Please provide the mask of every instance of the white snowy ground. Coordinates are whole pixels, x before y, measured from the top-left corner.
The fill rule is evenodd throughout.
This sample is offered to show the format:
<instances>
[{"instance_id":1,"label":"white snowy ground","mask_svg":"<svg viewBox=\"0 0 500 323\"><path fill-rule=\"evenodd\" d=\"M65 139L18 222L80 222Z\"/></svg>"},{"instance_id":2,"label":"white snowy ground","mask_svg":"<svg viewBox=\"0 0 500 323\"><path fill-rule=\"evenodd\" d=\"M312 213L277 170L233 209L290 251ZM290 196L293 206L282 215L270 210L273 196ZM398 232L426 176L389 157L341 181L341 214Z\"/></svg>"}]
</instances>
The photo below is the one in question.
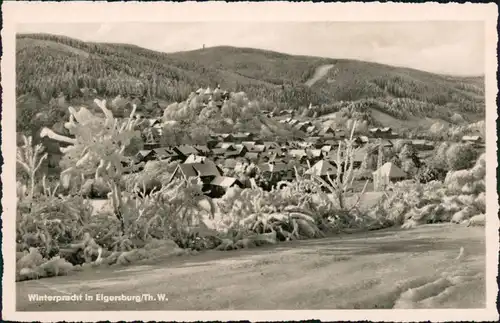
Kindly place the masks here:
<instances>
[{"instance_id":1,"label":"white snowy ground","mask_svg":"<svg viewBox=\"0 0 500 323\"><path fill-rule=\"evenodd\" d=\"M406 231L393 229L345 235L324 239L289 242L269 247L225 252L211 251L194 256L185 256L161 260L149 266L137 266L91 270L64 277L59 277L17 283L17 309L23 311L106 310L205 310L340 309L411 308L480 308L485 306L485 237L484 228L455 225L429 225ZM52 295L65 295L71 293L116 295L165 294L169 301L129 302L30 302L27 294Z\"/></svg>"}]
</instances>

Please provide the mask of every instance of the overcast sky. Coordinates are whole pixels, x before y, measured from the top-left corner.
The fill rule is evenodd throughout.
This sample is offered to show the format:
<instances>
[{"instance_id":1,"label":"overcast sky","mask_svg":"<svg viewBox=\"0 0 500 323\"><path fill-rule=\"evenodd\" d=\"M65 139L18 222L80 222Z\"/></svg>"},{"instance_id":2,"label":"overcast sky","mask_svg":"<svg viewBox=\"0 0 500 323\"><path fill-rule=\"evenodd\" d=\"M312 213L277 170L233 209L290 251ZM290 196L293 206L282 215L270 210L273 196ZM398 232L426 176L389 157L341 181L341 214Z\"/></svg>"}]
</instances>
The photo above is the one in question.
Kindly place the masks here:
<instances>
[{"instance_id":1,"label":"overcast sky","mask_svg":"<svg viewBox=\"0 0 500 323\"><path fill-rule=\"evenodd\" d=\"M485 57L485 45L484 26L482 22L385 22L381 23L365 22L274 22L220 22L142 23L90 24L24 24L18 26L18 32L23 33L41 32L65 35L87 41L128 43L163 52L169 52L199 49L204 43L207 47L223 45L267 49L286 53L337 58L350 58L408 67L439 73L455 75L480 75L484 73Z\"/></svg>"}]
</instances>

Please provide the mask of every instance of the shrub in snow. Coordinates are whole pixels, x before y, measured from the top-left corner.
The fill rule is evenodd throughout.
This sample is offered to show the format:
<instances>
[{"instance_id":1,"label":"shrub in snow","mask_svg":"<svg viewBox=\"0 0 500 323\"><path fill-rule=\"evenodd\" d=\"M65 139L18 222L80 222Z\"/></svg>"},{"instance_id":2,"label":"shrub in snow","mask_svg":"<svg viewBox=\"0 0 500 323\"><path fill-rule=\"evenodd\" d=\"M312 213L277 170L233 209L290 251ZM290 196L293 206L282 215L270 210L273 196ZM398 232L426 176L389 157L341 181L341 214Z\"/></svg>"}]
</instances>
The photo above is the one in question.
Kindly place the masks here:
<instances>
[{"instance_id":1,"label":"shrub in snow","mask_svg":"<svg viewBox=\"0 0 500 323\"><path fill-rule=\"evenodd\" d=\"M473 216L466 222L468 226L485 226L486 219L485 214L479 214L474 216Z\"/></svg>"},{"instance_id":2,"label":"shrub in snow","mask_svg":"<svg viewBox=\"0 0 500 323\"><path fill-rule=\"evenodd\" d=\"M449 172L446 177L444 182L447 187L449 192L452 193L458 194L462 193L462 188L467 184L472 184L475 180L470 170L463 169L465 170L453 171Z\"/></svg>"},{"instance_id":3,"label":"shrub in snow","mask_svg":"<svg viewBox=\"0 0 500 323\"><path fill-rule=\"evenodd\" d=\"M473 208L468 206L461 210L455 213L452 217L451 222L456 223L461 223L466 220L467 220L474 214L474 210Z\"/></svg>"},{"instance_id":4,"label":"shrub in snow","mask_svg":"<svg viewBox=\"0 0 500 323\"><path fill-rule=\"evenodd\" d=\"M46 277L65 275L73 270L73 265L58 256L50 259L43 258L43 257L36 248L30 248L30 251L25 251L23 256L16 262L16 281L35 279Z\"/></svg>"}]
</instances>

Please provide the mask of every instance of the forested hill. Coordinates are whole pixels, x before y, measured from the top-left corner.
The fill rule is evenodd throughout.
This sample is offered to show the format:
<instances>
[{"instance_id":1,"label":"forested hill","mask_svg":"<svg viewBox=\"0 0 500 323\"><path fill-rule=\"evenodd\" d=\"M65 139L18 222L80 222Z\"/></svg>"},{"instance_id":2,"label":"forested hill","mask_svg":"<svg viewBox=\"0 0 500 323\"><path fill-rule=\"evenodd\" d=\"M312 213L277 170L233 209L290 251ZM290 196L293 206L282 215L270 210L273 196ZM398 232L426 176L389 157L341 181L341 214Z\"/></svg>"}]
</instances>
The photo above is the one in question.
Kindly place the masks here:
<instances>
[{"instance_id":1,"label":"forested hill","mask_svg":"<svg viewBox=\"0 0 500 323\"><path fill-rule=\"evenodd\" d=\"M150 101L171 102L185 100L190 93L200 87L220 85L223 89L246 92L250 98L270 102L268 106L300 110L312 103L319 115L335 111L341 105L351 102L357 106L366 105L402 120L412 116L446 119L459 112L467 118L476 119L484 116L484 81L483 77L467 78L445 76L409 69L351 60L288 55L274 52L247 48L217 47L169 54L157 52L131 45L117 44L91 43L65 37L43 34L25 34L17 36L17 95L21 102L31 101L36 109L43 109L52 99L64 95L67 101L80 100L84 95L82 89L95 89L100 97L111 98L117 96L140 98L144 104ZM309 87L304 84L314 75L317 68L326 65L333 65L326 75Z\"/></svg>"}]
</instances>

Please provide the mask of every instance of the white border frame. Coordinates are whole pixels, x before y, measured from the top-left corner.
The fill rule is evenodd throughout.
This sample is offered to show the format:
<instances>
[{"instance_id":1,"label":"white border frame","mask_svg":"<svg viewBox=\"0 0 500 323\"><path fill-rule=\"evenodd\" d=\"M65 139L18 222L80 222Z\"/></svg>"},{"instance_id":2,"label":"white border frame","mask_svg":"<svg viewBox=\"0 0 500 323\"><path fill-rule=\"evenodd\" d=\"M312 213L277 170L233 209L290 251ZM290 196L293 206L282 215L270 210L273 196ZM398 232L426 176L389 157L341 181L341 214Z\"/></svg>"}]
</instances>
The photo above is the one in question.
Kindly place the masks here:
<instances>
[{"instance_id":1,"label":"white border frame","mask_svg":"<svg viewBox=\"0 0 500 323\"><path fill-rule=\"evenodd\" d=\"M274 321L317 319L324 321L344 320L399 321L482 321L499 320L496 307L499 241L498 237L499 219L493 214L498 214L498 197L496 189L496 169L497 165L496 146L496 121L497 117L496 100L497 89L496 74L497 68L496 47L498 39L497 30L498 8L496 4L446 4L428 3L422 4L338 3L291 3L283 2L237 3L212 2L204 3L136 3L74 2L65 3L49 2L7 2L2 4L3 20L2 41L3 55L1 61L2 93L2 151L4 162L2 171L3 195L2 202L3 208L2 249L4 264L3 289L3 319L18 321L69 321L75 317L89 321L106 320L134 320L203 321L210 320L227 321L231 320ZM95 23L132 22L229 21L422 21L426 20L445 21L484 21L486 45L485 55L486 105L486 147L487 165L486 190L488 219L486 228L487 254L487 309L393 310L357 310L237 311L129 311L47 312L17 312L15 308L15 297L9 297L15 290L15 254L14 250L15 228L15 164L16 135L15 124L15 24L52 22L63 23L80 22Z\"/></svg>"}]
</instances>

